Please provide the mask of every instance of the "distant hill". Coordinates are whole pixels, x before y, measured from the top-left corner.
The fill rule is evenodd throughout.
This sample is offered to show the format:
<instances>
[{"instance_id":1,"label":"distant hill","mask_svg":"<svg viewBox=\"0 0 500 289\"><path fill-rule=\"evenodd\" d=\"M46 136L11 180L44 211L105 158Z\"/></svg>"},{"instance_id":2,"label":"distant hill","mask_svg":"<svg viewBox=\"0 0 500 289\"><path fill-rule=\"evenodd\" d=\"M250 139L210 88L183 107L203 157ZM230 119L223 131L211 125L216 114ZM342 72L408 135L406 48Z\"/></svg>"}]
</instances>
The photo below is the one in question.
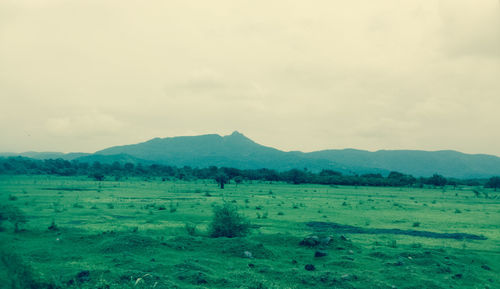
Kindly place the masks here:
<instances>
[{"instance_id":1,"label":"distant hill","mask_svg":"<svg viewBox=\"0 0 500 289\"><path fill-rule=\"evenodd\" d=\"M295 151L291 153L260 145L238 132L234 132L230 135L224 136L213 134L197 136L189 136L165 138L156 138L142 143L112 147L96 152L95 155L129 155L140 159L178 166L187 165L197 167L205 167L211 165L233 167L245 169L267 168L281 170L285 170L293 168L306 168L316 171L323 169L330 169L340 171L344 173L380 173L384 174L394 170L416 176L430 176L436 172L448 177L466 178L487 177L500 174L500 157L479 154L475 155L451 151L384 150L373 152L352 149L328 150L306 153Z\"/></svg>"},{"instance_id":2,"label":"distant hill","mask_svg":"<svg viewBox=\"0 0 500 289\"><path fill-rule=\"evenodd\" d=\"M0 156L6 157L15 156L21 156L36 159L56 159L60 158L66 160L73 160L84 156L91 155L90 153L72 153L50 152L35 152L29 151L31 152L15 153L0 153Z\"/></svg>"},{"instance_id":3,"label":"distant hill","mask_svg":"<svg viewBox=\"0 0 500 289\"><path fill-rule=\"evenodd\" d=\"M329 160L309 158L303 152L286 152L257 144L237 131L227 136L222 136L214 134L165 138L156 138L142 143L113 147L98 151L93 155L104 155L108 156L119 155L129 155L141 159L176 166L206 167L211 165L221 167L234 167L242 169L250 169L265 168L281 170L286 170L294 168L306 168L314 170L319 170L323 168L332 168L347 173L352 173L349 169Z\"/></svg>"},{"instance_id":4,"label":"distant hill","mask_svg":"<svg viewBox=\"0 0 500 289\"><path fill-rule=\"evenodd\" d=\"M348 164L354 166L378 168L385 170L402 172L416 176L431 176L434 172L448 177L465 178L474 178L489 177L495 175L500 175L500 158L492 155L478 154L467 154L451 150L435 151L403 150L382 150L374 152L350 149L342 150L326 150L309 153L308 156L313 158L330 160L342 164Z\"/></svg>"},{"instance_id":5,"label":"distant hill","mask_svg":"<svg viewBox=\"0 0 500 289\"><path fill-rule=\"evenodd\" d=\"M374 152L353 149L327 150L305 153L298 151L287 152L258 144L235 130L231 135L223 136L215 134L161 138L155 138L142 143L110 147L92 154L78 153L65 154L54 152L28 152L20 154L0 154L0 156L8 156L19 155L38 159L59 158L84 162L93 162L98 161L104 163L125 162L148 164L155 163L180 167L184 166L201 167L213 166L222 167L233 167L243 169L255 169L264 168L280 170L288 170L294 168L302 169L306 168L312 171L318 171L324 169L329 169L348 174L378 173L387 174L391 171L397 171L408 174L427 177L437 173L447 177L466 178L484 178L500 174L500 158L492 155L476 154L466 154L454 151L382 150Z\"/></svg>"}]
</instances>

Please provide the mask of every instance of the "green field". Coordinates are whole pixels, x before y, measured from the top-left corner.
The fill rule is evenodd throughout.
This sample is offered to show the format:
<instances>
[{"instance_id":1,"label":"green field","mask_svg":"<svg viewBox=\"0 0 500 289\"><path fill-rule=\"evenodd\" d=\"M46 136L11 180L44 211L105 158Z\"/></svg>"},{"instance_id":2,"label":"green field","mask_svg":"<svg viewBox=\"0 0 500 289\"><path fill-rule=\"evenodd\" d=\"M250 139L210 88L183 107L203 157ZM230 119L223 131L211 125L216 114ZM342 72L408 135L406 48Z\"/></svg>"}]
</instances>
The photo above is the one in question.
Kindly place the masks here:
<instances>
[{"instance_id":1,"label":"green field","mask_svg":"<svg viewBox=\"0 0 500 289\"><path fill-rule=\"evenodd\" d=\"M16 233L11 221L3 221L1 237L0 288L27 288L30 282L52 284L52 288L500 288L500 198L491 190L487 199L484 195L476 197L471 188L421 189L411 188L340 187L259 182L227 185L222 191L213 180L187 182L137 178L118 181L97 182L85 177L27 176L0 176L0 204L19 208L28 220ZM253 226L248 236L233 238L211 238L207 232L213 215L213 207L224 202L234 203ZM412 231L442 233L465 233L485 237L485 240L442 238L447 235L414 236L406 234ZM311 247L299 245L307 236L332 237L331 243ZM329 222L318 226L308 226L307 222ZM314 264L315 270L304 270L307 264ZM332 223L352 226L331 228ZM317 250L327 256L314 257Z\"/></svg>"}]
</instances>

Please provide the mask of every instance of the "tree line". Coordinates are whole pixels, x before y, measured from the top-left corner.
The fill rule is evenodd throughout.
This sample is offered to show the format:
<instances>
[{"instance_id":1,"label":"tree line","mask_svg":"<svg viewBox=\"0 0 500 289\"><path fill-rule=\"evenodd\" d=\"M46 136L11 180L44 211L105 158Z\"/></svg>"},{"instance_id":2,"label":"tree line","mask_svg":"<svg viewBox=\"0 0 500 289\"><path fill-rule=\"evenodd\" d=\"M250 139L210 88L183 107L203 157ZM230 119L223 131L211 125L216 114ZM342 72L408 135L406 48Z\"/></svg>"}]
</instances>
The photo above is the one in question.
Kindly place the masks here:
<instances>
[{"instance_id":1,"label":"tree line","mask_svg":"<svg viewBox=\"0 0 500 289\"><path fill-rule=\"evenodd\" d=\"M154 164L149 165L141 164L115 162L110 164L96 161L92 163L54 159L39 160L23 157L0 158L0 174L9 175L49 175L72 176L88 176L98 181L109 179L119 180L124 177L142 176L147 177L159 177L165 180L175 179L182 180L211 179L216 181L223 188L226 183L232 182L239 183L247 181L285 182L295 184L314 184L337 185L366 186L387 186L402 187L406 186L419 187L426 185L439 187L464 185L469 186L484 186L496 189L500 187L500 177L494 177L487 179L465 179L447 178L438 174L428 177L417 177L399 172L390 172L386 177L379 173L357 174L347 175L337 171L325 169L319 172L313 172L306 169L292 169L285 171L280 171L269 169L242 169L212 166L204 168L194 168L187 166L182 167Z\"/></svg>"}]
</instances>

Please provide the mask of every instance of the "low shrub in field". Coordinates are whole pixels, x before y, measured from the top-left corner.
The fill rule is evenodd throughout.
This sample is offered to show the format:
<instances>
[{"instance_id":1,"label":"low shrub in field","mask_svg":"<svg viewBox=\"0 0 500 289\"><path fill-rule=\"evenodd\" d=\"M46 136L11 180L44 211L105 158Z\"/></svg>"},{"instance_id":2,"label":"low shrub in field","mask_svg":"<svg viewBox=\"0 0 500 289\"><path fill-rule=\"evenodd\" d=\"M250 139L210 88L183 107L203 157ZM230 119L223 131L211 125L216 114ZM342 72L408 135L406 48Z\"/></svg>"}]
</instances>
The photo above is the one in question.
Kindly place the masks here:
<instances>
[{"instance_id":1,"label":"low shrub in field","mask_svg":"<svg viewBox=\"0 0 500 289\"><path fill-rule=\"evenodd\" d=\"M188 234L192 236L194 236L196 233L196 224L190 223L185 223L185 228Z\"/></svg>"},{"instance_id":2,"label":"low shrub in field","mask_svg":"<svg viewBox=\"0 0 500 289\"><path fill-rule=\"evenodd\" d=\"M249 233L250 224L246 218L239 214L236 206L229 203L224 203L222 206L216 205L213 210L214 214L213 219L210 225L210 235L215 238L220 237L228 237L228 238L245 236Z\"/></svg>"},{"instance_id":3,"label":"low shrub in field","mask_svg":"<svg viewBox=\"0 0 500 289\"><path fill-rule=\"evenodd\" d=\"M7 205L3 205L1 206L0 207L0 226L3 221L8 221L14 225L14 229L15 233L20 231L20 226L28 221L26 217L22 211L18 208L13 206Z\"/></svg>"}]
</instances>

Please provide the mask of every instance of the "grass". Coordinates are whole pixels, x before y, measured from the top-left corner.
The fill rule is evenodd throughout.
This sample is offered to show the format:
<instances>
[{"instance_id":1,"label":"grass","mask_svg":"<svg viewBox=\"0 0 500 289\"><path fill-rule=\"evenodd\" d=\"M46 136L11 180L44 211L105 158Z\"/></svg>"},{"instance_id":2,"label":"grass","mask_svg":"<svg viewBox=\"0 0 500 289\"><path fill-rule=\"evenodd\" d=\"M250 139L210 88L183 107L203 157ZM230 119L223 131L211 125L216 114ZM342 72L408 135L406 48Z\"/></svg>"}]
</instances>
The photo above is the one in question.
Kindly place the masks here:
<instances>
[{"instance_id":1,"label":"grass","mask_svg":"<svg viewBox=\"0 0 500 289\"><path fill-rule=\"evenodd\" d=\"M10 221L3 220L0 235L0 250L5 251L0 278L20 276L14 284L52 284L53 288L336 288L493 288L500 283L500 199L475 198L474 188L434 189L355 187L333 187L317 185L294 185L262 182L229 184L222 191L213 181L180 182L150 178L99 182L83 177L29 176L0 176L0 203L19 208L27 221L16 234ZM249 221L251 229L246 237L224 238L210 238L214 208L230 203ZM487 240L431 238L400 234L409 231L444 233L460 233L484 236ZM330 237L332 241L320 247L299 245L302 240L315 235L321 240ZM336 223L350 230L339 231L338 226L323 230L308 226L309 222ZM491 190L490 197L498 194ZM315 254L318 250L327 254Z\"/></svg>"}]
</instances>

